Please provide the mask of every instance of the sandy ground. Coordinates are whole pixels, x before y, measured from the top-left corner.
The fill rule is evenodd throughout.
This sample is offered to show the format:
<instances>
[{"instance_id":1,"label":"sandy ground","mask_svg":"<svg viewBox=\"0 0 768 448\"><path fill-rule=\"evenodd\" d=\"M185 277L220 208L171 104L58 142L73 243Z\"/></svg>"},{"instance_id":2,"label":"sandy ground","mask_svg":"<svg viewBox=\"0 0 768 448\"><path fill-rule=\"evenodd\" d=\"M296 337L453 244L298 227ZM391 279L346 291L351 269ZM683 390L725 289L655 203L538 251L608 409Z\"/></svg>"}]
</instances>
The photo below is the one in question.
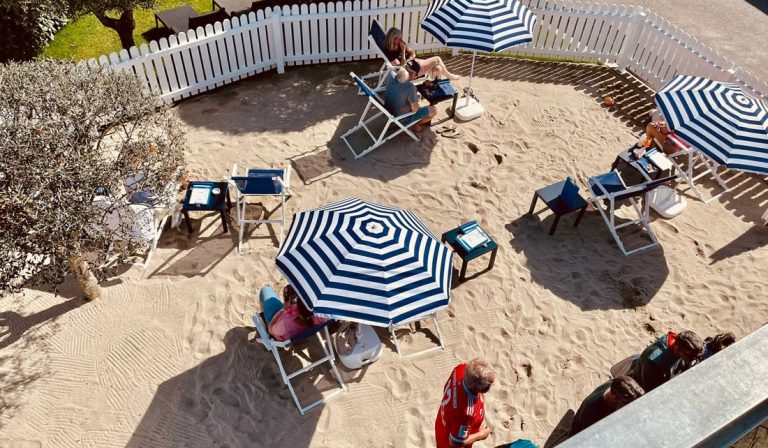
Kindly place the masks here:
<instances>
[{"instance_id":1,"label":"sandy ground","mask_svg":"<svg viewBox=\"0 0 768 448\"><path fill-rule=\"evenodd\" d=\"M724 0L708 1L686 0L617 0L609 3L645 6L677 26L709 47L764 81L768 80L768 46L760 44L768 39L768 0Z\"/></svg>"},{"instance_id":2,"label":"sandy ground","mask_svg":"<svg viewBox=\"0 0 768 448\"><path fill-rule=\"evenodd\" d=\"M768 305L764 299L768 233L757 224L768 203L764 181L746 175L735 178L736 188L708 206L689 197L689 210L672 220L652 219L662 247L623 258L596 211L589 211L578 228L572 228L573 217L564 218L554 237L546 234L553 218L548 212L525 216L535 189L572 175L578 177L606 172L617 153L637 139L637 124L651 108L647 98L608 70L596 67L481 59L475 88L488 113L481 119L459 125L462 137L450 140L427 130L419 143L401 137L359 161L353 161L338 137L355 123L366 102L356 94L346 73L371 71L372 63L341 64L316 68L288 68L285 75L267 74L185 101L174 109L189 131L191 172L214 180L226 176L233 162L249 168L294 165L294 196L286 205L290 213L353 196L412 209L437 235L469 218L477 219L500 244L495 269L454 285L451 307L438 318L448 350L413 359L398 358L387 340L381 360L360 371L341 370L350 391L301 418L268 352L251 341L250 314L258 311L258 291L265 284L284 285L272 261L277 253L275 230L264 226L249 229L244 254L237 254L234 235L224 234L215 215L194 217L194 234L168 229L146 279L134 268L107 281L103 299L85 304L70 283L58 295L33 289L0 302L0 447L154 447L269 446L292 447L429 446L434 443L433 426L444 382L456 363L480 355L497 368L499 380L487 397L487 422L495 432L480 447L491 447L526 436L543 444L564 416L608 376L609 367L668 330L692 329L705 336L729 329L741 337L764 323ZM317 369L300 381L299 394L307 402L331 387L323 370ZM427 331L401 335L406 351L430 344L428 326ZM599 104L604 93L614 95L618 105L609 110ZM467 58L450 61L455 70L468 74ZM484 267L484 257L469 264L470 277ZM447 117L443 103L437 119Z\"/></svg>"}]
</instances>

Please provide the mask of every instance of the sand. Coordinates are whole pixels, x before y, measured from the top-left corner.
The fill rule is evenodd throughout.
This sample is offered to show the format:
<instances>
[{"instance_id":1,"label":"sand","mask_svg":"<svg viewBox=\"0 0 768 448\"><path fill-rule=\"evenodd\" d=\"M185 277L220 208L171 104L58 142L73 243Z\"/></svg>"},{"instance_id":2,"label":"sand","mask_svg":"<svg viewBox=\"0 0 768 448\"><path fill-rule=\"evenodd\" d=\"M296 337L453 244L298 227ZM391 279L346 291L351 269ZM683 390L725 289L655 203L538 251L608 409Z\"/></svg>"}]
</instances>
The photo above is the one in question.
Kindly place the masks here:
<instances>
[{"instance_id":1,"label":"sand","mask_svg":"<svg viewBox=\"0 0 768 448\"><path fill-rule=\"evenodd\" d=\"M596 212L589 211L578 228L572 228L573 217L563 218L554 237L547 234L553 217L547 212L526 216L534 190L570 175L577 177L607 172L616 154L637 139L637 124L652 106L645 95L605 68L480 58L474 88L488 112L482 119L459 125L462 137L450 140L427 130L418 144L401 137L359 161L353 161L338 137L353 125L366 102L356 94L346 73L371 71L373 63L341 64L316 68L288 68L285 75L267 74L185 101L174 109L189 131L189 168L198 177L216 179L227 175L233 162L245 167L280 167L293 162L295 196L285 205L290 213L353 196L412 209L437 235L469 218L476 219L501 245L494 269L454 286L451 307L438 316L447 350L411 359L398 358L387 340L381 360L360 371L341 370L350 391L303 417L299 415L269 353L248 339L254 336L248 316L258 310L258 292L263 285L285 285L273 264L277 253L275 229L263 226L249 230L244 253L236 253L236 235L223 233L216 215L195 215L193 236L168 228L145 280L137 268L123 269L106 283L103 299L84 303L71 281L57 295L33 288L0 303L0 447L151 447L272 446L289 447L432 446L433 425L445 380L456 363L478 356L487 358L498 371L499 380L487 397L486 415L494 434L478 447L492 447L524 436L543 444L564 416L608 376L610 365L641 349L667 330L692 329L705 336L729 329L741 337L764 324L768 305L764 299L768 235L758 222L768 203L765 182L755 177L739 175L736 188L707 206L691 197L685 214L670 220L652 217L662 247L623 258ZM330 386L324 371L317 369L300 381L300 395L308 402ZM423 332L401 336L406 350L422 347L430 342ZM456 57L449 65L466 76L469 59ZM599 103L605 93L617 98L617 106L606 110ZM483 269L486 257L470 263L469 276ZM446 118L445 104L440 104L438 119Z\"/></svg>"}]
</instances>

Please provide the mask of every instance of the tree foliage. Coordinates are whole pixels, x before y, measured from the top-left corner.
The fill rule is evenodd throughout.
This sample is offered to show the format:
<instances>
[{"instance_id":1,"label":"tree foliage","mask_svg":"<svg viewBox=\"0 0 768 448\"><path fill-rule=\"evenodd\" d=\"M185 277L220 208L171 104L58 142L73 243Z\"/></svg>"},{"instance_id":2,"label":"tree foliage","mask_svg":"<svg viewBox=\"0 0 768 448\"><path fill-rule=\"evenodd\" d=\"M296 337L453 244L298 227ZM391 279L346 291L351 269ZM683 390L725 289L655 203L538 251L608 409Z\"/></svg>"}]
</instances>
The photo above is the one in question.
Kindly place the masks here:
<instances>
[{"instance_id":1,"label":"tree foliage","mask_svg":"<svg viewBox=\"0 0 768 448\"><path fill-rule=\"evenodd\" d=\"M125 229L117 229L107 221L114 208L125 206L129 194L124 187L126 177L141 173L141 179L135 187L139 191L160 192L178 175L184 163L185 138L178 121L167 109L157 107L157 100L145 93L134 76L104 68L95 68L79 63L42 60L33 62L0 65L0 229L0 293L18 290L30 282L56 284L74 269L76 276L89 275L85 260L97 268L109 261L123 261L145 243ZM114 200L108 208L93 206L96 195ZM114 244L119 233L121 244Z\"/></svg>"},{"instance_id":2,"label":"tree foliage","mask_svg":"<svg viewBox=\"0 0 768 448\"><path fill-rule=\"evenodd\" d=\"M69 4L64 0L1 0L0 5L0 56L0 63L12 60L20 61L33 59L52 38L58 30L65 25L69 16Z\"/></svg>"},{"instance_id":3,"label":"tree foliage","mask_svg":"<svg viewBox=\"0 0 768 448\"><path fill-rule=\"evenodd\" d=\"M86 13L93 13L104 26L114 29L120 38L122 46L127 49L135 45L133 37L133 31L135 27L135 21L133 13L134 9L139 7L144 8L154 8L155 4L155 0L69 0L71 6L74 11Z\"/></svg>"}]
</instances>

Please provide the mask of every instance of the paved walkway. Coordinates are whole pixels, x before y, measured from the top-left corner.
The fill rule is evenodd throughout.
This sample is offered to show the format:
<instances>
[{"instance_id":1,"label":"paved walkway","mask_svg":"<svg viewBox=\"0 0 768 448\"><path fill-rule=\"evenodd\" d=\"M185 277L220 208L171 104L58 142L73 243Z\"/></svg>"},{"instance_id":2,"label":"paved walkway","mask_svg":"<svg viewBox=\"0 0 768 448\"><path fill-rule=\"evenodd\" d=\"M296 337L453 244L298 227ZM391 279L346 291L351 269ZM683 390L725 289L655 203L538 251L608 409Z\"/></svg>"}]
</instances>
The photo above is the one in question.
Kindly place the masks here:
<instances>
[{"instance_id":1,"label":"paved walkway","mask_svg":"<svg viewBox=\"0 0 768 448\"><path fill-rule=\"evenodd\" d=\"M611 0L609 3L645 6L674 24L709 47L756 76L763 81L768 82L768 39L768 0L719 0L715 1L687 0Z\"/></svg>"}]
</instances>

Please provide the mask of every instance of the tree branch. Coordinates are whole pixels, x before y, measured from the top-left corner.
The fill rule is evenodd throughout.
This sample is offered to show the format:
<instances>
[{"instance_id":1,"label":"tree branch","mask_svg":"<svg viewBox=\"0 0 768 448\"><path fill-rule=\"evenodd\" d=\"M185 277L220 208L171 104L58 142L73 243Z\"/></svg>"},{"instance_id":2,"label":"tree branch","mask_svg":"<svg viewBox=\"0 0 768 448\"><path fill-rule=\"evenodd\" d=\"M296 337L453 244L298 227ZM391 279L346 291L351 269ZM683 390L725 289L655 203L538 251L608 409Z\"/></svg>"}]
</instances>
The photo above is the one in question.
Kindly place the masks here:
<instances>
[{"instance_id":1,"label":"tree branch","mask_svg":"<svg viewBox=\"0 0 768 448\"><path fill-rule=\"evenodd\" d=\"M101 12L93 11L93 13L101 23L105 26L116 30L119 29L120 20L107 16L105 12Z\"/></svg>"}]
</instances>

